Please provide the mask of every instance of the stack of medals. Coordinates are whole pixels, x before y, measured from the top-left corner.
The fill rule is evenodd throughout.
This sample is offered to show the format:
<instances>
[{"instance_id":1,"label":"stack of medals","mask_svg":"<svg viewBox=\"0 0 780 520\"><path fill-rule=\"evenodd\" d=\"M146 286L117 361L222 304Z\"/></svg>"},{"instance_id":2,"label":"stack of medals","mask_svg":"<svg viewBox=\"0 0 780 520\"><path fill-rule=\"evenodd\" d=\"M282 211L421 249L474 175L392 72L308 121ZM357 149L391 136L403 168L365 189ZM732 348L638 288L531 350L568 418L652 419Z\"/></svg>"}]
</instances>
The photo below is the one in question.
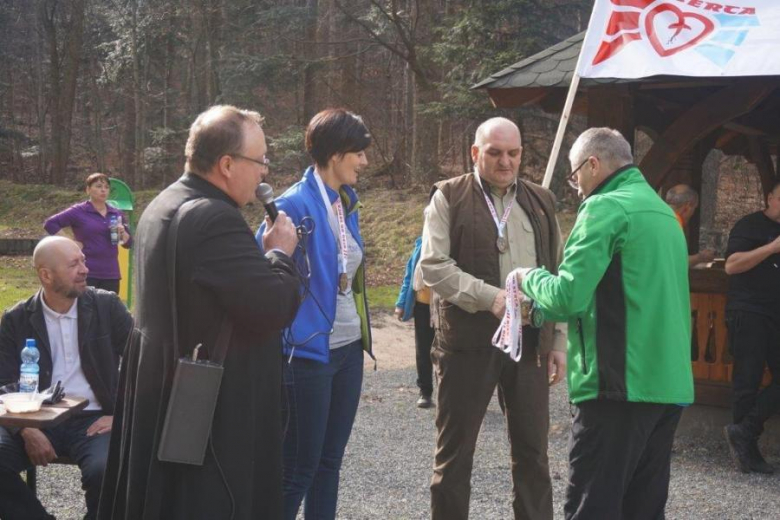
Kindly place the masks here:
<instances>
[{"instance_id":1,"label":"stack of medals","mask_svg":"<svg viewBox=\"0 0 780 520\"><path fill-rule=\"evenodd\" d=\"M537 303L529 298L523 293L521 304L521 318L533 328L541 328L544 321L544 313Z\"/></svg>"},{"instance_id":2,"label":"stack of medals","mask_svg":"<svg viewBox=\"0 0 780 520\"><path fill-rule=\"evenodd\" d=\"M492 344L504 352L508 354L513 361L520 361L522 354L522 346L523 340L522 327L521 306L522 294L520 291L514 270L508 276L506 280L506 306L504 316L492 339Z\"/></svg>"},{"instance_id":3,"label":"stack of medals","mask_svg":"<svg viewBox=\"0 0 780 520\"><path fill-rule=\"evenodd\" d=\"M532 300L522 293L518 283L515 269L508 276L505 283L506 291L506 307L504 316L492 339L492 344L506 353L515 361L520 361L522 354L522 346L523 336L522 332L523 322L529 323L533 328L540 328L544 321L544 314L541 308Z\"/></svg>"}]
</instances>

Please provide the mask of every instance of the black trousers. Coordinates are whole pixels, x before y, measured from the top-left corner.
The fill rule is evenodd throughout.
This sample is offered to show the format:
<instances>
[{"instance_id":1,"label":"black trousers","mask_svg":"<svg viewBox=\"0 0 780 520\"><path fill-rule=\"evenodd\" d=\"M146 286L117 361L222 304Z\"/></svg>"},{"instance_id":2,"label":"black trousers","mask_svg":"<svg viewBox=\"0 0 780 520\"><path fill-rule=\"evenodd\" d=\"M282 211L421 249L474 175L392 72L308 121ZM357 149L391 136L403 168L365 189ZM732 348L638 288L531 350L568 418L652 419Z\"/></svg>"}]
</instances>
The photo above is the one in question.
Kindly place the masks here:
<instances>
[{"instance_id":1,"label":"black trousers","mask_svg":"<svg viewBox=\"0 0 780 520\"><path fill-rule=\"evenodd\" d=\"M120 281L119 279L102 279L87 277L87 285L113 292L117 294L119 293Z\"/></svg>"},{"instance_id":2,"label":"black trousers","mask_svg":"<svg viewBox=\"0 0 780 520\"><path fill-rule=\"evenodd\" d=\"M417 380L417 386L423 394L429 396L433 393L431 348L435 332L430 323L430 305L419 302L415 302L413 310L415 337Z\"/></svg>"},{"instance_id":3,"label":"black trousers","mask_svg":"<svg viewBox=\"0 0 780 520\"><path fill-rule=\"evenodd\" d=\"M754 437L758 437L763 431L763 424L772 415L780 411L780 324L768 316L746 311L730 311L727 315L728 335L729 343L734 359L732 384L733 388L733 423L738 424L742 423ZM765 366L768 366L772 376L772 383L759 392Z\"/></svg>"},{"instance_id":4,"label":"black trousers","mask_svg":"<svg viewBox=\"0 0 780 520\"><path fill-rule=\"evenodd\" d=\"M682 413L682 407L677 405L600 400L591 400L573 406L573 421L570 440L570 471L564 511L566 520L662 520L668 495L671 452L675 432Z\"/></svg>"}]
</instances>

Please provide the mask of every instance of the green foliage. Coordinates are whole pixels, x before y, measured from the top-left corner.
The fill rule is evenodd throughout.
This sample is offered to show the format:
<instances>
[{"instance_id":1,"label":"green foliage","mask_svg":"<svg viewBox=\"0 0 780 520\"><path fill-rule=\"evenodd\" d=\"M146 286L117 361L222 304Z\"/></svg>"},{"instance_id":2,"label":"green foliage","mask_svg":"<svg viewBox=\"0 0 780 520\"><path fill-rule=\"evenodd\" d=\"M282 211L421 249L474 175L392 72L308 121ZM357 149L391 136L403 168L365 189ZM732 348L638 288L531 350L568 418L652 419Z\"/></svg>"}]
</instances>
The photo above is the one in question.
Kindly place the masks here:
<instances>
[{"instance_id":1,"label":"green foliage","mask_svg":"<svg viewBox=\"0 0 780 520\"><path fill-rule=\"evenodd\" d=\"M361 232L366 244L369 286L400 284L403 277L406 262L412 250L416 237L421 234L423 222L423 211L428 199L427 193L421 190L390 191L386 190L372 190L361 194L361 200L364 206L361 211Z\"/></svg>"},{"instance_id":2,"label":"green foliage","mask_svg":"<svg viewBox=\"0 0 780 520\"><path fill-rule=\"evenodd\" d=\"M38 281L32 266L32 262L31 257L4 257L0 256L0 311L7 309L22 300L26 299L34 293L38 287Z\"/></svg>"},{"instance_id":3,"label":"green foliage","mask_svg":"<svg viewBox=\"0 0 780 520\"><path fill-rule=\"evenodd\" d=\"M583 0L540 2L532 0L496 0L489 2L475 1L465 2L463 7L444 19L437 29L439 39L432 49L434 58L444 72L440 87L442 95L441 102L428 108L441 116L458 117L477 119L496 114L483 91L473 91L469 88L479 81L577 32L579 27L570 25L578 19L576 15L589 10L591 2Z\"/></svg>"},{"instance_id":4,"label":"green foliage","mask_svg":"<svg viewBox=\"0 0 780 520\"><path fill-rule=\"evenodd\" d=\"M282 132L268 138L270 151L271 151L275 169L280 169L283 171L301 171L307 162L308 157L305 151L304 134L304 130L297 125L289 127Z\"/></svg>"},{"instance_id":5,"label":"green foliage","mask_svg":"<svg viewBox=\"0 0 780 520\"><path fill-rule=\"evenodd\" d=\"M390 311L394 310L398 294L400 288L399 285L384 285L373 287L369 285L367 292L370 311Z\"/></svg>"},{"instance_id":6,"label":"green foliage","mask_svg":"<svg viewBox=\"0 0 780 520\"><path fill-rule=\"evenodd\" d=\"M68 191L48 185L16 185L8 181L0 180L0 192L4 193L0 200L0 235L9 235L31 237L36 237L44 235L43 224L44 220L53 214L85 198L84 191L70 190Z\"/></svg>"},{"instance_id":7,"label":"green foliage","mask_svg":"<svg viewBox=\"0 0 780 520\"><path fill-rule=\"evenodd\" d=\"M260 106L265 113L276 100L273 96L288 93L296 88L307 62L296 48L295 40L304 40L305 7L293 6L275 6L270 2L262 2L255 6L232 6L232 20L236 26L227 38L221 74L223 101L230 103L252 106ZM275 52L267 52L266 47L270 42L274 42ZM257 39L257 44L247 43Z\"/></svg>"}]
</instances>

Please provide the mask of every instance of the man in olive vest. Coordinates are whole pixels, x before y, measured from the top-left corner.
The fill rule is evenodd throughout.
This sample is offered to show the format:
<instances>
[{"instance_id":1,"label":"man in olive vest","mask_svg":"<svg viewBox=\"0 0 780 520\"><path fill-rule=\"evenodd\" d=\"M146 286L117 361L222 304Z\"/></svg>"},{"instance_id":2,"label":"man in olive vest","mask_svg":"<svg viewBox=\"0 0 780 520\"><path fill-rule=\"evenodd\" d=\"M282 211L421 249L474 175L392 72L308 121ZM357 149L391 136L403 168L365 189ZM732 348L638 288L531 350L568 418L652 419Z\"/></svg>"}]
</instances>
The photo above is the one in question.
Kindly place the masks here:
<instances>
[{"instance_id":1,"label":"man in olive vest","mask_svg":"<svg viewBox=\"0 0 780 520\"><path fill-rule=\"evenodd\" d=\"M522 151L520 130L506 118L492 118L478 127L471 151L476 171L436 184L426 214L421 257L423 280L437 296L431 306L436 333L432 355L438 381L436 422L438 433L431 490L432 520L468 519L471 471L478 433L496 385L500 404L506 417L511 447L514 515L516 519L552 520L552 492L547 454L549 385L559 382L566 373L565 324L555 328L551 322L540 329L523 326L522 357L516 362L490 342L505 312L505 281L510 272L519 267L545 266L555 272L561 256L560 230L555 215L555 200L551 192L518 177Z\"/></svg>"}]
</instances>

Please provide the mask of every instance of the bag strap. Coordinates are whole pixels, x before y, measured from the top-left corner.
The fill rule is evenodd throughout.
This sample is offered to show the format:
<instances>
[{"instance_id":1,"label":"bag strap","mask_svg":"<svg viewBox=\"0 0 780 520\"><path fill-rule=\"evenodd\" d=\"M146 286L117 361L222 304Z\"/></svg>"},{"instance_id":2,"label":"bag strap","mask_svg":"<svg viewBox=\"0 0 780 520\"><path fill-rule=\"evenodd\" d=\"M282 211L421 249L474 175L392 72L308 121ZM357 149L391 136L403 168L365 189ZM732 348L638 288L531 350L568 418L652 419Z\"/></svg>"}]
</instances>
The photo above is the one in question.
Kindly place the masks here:
<instances>
[{"instance_id":1,"label":"bag strap","mask_svg":"<svg viewBox=\"0 0 780 520\"><path fill-rule=\"evenodd\" d=\"M181 352L179 348L179 338L176 287L176 256L178 237L178 230L182 215L199 199L194 199L186 202L179 207L173 216L167 232L167 243L166 256L168 279L168 287L171 304L171 312L173 331L173 345L176 352ZM223 364L232 335L233 323L225 312L213 352L209 350L209 359L214 363L221 365Z\"/></svg>"}]
</instances>

